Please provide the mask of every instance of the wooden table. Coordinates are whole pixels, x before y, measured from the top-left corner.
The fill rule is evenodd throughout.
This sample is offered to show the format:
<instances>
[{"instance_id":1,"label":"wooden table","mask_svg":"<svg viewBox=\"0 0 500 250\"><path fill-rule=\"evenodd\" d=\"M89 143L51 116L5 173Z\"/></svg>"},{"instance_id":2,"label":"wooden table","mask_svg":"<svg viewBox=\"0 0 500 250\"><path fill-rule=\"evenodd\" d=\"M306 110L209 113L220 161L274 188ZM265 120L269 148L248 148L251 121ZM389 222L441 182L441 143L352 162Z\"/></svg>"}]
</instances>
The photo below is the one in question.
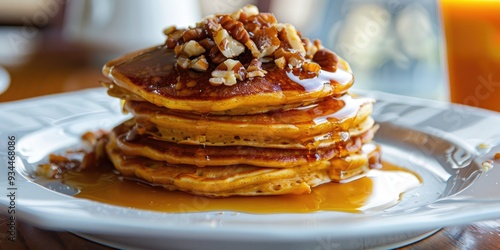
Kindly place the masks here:
<instances>
[{"instance_id":1,"label":"wooden table","mask_svg":"<svg viewBox=\"0 0 500 250\"><path fill-rule=\"evenodd\" d=\"M90 63L92 60L86 56L86 52L75 49L55 53L47 52L37 54L27 63L17 66L6 67L11 75L12 82L10 87L4 94L0 95L0 102L6 102L43 95L71 91L100 86L100 81L105 79L100 73L101 65ZM448 227L441 230L432 236L401 249L500 249L500 220L473 223L468 225ZM87 240L67 232L56 232L35 228L28 222L17 221L17 239L14 243L7 241L7 226L8 220L3 207L0 218L0 249L110 249L110 248Z\"/></svg>"}]
</instances>

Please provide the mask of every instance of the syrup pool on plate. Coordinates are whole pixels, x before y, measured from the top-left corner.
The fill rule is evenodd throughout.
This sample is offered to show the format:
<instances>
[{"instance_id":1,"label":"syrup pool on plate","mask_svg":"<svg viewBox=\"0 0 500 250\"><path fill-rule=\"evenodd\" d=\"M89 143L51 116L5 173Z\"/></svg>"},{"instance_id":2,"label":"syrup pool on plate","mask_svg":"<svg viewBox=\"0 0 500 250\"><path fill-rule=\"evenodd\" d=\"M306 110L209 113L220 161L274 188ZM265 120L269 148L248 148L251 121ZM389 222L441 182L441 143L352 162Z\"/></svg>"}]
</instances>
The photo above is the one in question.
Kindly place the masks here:
<instances>
[{"instance_id":1,"label":"syrup pool on plate","mask_svg":"<svg viewBox=\"0 0 500 250\"><path fill-rule=\"evenodd\" d=\"M76 188L78 192L75 197L87 199L119 206L163 212L193 212L226 211L253 213L300 213L324 211L360 212L370 209L383 209L396 204L405 192L420 185L421 181L417 175L405 169L384 162L382 169L371 169L365 176L346 183L327 183L314 188L310 194L298 195L270 196L244 197L211 198L193 195L178 191L170 191L158 186L152 186L136 180L124 178L116 173L111 166L89 169L79 172L70 171L63 175L61 181L67 185Z\"/></svg>"}]
</instances>

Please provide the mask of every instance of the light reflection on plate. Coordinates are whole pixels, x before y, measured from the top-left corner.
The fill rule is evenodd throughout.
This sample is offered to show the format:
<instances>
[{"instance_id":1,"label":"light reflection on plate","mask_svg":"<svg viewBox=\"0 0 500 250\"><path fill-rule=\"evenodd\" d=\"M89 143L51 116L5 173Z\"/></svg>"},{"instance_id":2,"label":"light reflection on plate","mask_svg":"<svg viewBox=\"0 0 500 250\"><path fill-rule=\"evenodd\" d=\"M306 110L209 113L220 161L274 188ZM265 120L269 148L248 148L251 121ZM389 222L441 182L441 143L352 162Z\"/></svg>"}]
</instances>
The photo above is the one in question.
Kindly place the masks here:
<instances>
[{"instance_id":1,"label":"light reflection on plate","mask_svg":"<svg viewBox=\"0 0 500 250\"><path fill-rule=\"evenodd\" d=\"M8 87L10 84L10 76L6 69L0 66L0 94L1 94L6 91Z\"/></svg>"},{"instance_id":2,"label":"light reflection on plate","mask_svg":"<svg viewBox=\"0 0 500 250\"><path fill-rule=\"evenodd\" d=\"M107 205L61 194L33 183L31 179L38 162L43 161L49 151L65 149L75 143L83 131L101 128L109 128L126 118L120 112L120 105L118 101L107 96L104 89L93 89L10 103L0 104L0 130L2 134L16 136L17 148L16 170L18 174L16 185L19 194L17 212L18 218L28 220L37 226L50 229L71 231L95 241L118 247L185 249L200 247L204 248L233 249L241 246L264 249L309 249L395 247L415 241L431 234L440 227L500 217L500 195L498 191L500 171L497 165L485 173L481 167L482 162L492 158L495 153L500 151L500 129L500 115L493 112L425 100L397 96L374 92L355 92L378 99L373 115L381 126L375 140L382 145L383 159L411 170L423 177L423 185L405 194L401 202L390 208L382 210L372 209L360 214L335 212L259 215L227 211L175 214L154 212ZM0 196L0 204L5 205L9 202L5 196ZM0 186L7 186L6 178L0 178ZM0 155L0 162L6 162L6 153ZM0 175L5 176L7 168L0 168ZM0 152L7 152L5 143L0 148Z\"/></svg>"}]
</instances>

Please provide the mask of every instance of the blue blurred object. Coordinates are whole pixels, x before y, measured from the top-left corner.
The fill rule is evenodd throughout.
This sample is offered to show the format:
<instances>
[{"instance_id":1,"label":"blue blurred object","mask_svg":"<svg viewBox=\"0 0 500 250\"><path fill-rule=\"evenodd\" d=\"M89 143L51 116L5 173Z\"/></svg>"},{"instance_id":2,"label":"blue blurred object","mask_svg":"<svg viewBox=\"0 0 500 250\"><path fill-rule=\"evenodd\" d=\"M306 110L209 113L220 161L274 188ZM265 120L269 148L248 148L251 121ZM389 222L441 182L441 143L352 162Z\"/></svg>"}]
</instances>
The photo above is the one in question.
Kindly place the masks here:
<instances>
[{"instance_id":1,"label":"blue blurred object","mask_svg":"<svg viewBox=\"0 0 500 250\"><path fill-rule=\"evenodd\" d=\"M355 88L378 90L393 93L440 100L447 100L448 96L443 63L440 21L435 0L410 1L400 0L344 0L342 1L326 1L324 8L324 13L317 13L316 18L323 18L320 27L309 27L302 31L303 35L313 38L318 38L322 40L324 46L333 50L350 63L356 77Z\"/></svg>"}]
</instances>

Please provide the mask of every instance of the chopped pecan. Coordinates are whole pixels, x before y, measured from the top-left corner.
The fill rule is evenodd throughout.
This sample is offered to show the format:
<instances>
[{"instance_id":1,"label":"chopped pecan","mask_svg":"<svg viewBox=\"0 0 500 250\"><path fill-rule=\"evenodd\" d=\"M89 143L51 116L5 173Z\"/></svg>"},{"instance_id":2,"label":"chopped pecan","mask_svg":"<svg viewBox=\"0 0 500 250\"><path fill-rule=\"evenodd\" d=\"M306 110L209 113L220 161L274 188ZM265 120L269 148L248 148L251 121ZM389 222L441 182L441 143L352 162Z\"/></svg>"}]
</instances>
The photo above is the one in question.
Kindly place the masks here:
<instances>
[{"instance_id":1,"label":"chopped pecan","mask_svg":"<svg viewBox=\"0 0 500 250\"><path fill-rule=\"evenodd\" d=\"M251 52L253 57L258 58L260 58L262 56L260 51L258 49L254 41L249 39L245 44L245 45Z\"/></svg>"},{"instance_id":2,"label":"chopped pecan","mask_svg":"<svg viewBox=\"0 0 500 250\"><path fill-rule=\"evenodd\" d=\"M168 48L173 48L179 44L179 40L181 37L184 30L176 30L172 32L168 35L168 36L166 40L165 44L167 47Z\"/></svg>"},{"instance_id":3,"label":"chopped pecan","mask_svg":"<svg viewBox=\"0 0 500 250\"><path fill-rule=\"evenodd\" d=\"M166 47L174 50L177 60L177 67L202 71L215 68L209 81L214 85L232 85L247 78L262 77L268 72L262 68L262 63L274 63L278 68L300 72L308 77L313 77L318 75L321 69L335 72L338 61L336 54L323 48L319 40L312 41L307 38L302 38L301 34L290 24L278 23L272 13L259 13L258 9L251 4L231 14L211 15L205 18L194 27L186 29L178 29L173 26L165 29L164 33L168 36L165 42Z\"/></svg>"},{"instance_id":4,"label":"chopped pecan","mask_svg":"<svg viewBox=\"0 0 500 250\"><path fill-rule=\"evenodd\" d=\"M188 69L190 64L190 59L185 56L179 56L176 61L178 66L184 69Z\"/></svg>"},{"instance_id":5,"label":"chopped pecan","mask_svg":"<svg viewBox=\"0 0 500 250\"><path fill-rule=\"evenodd\" d=\"M249 5L247 5L242 8L241 7L242 13L243 13L247 16L251 16L258 15L259 13L259 11L257 7L253 5L247 4Z\"/></svg>"},{"instance_id":6,"label":"chopped pecan","mask_svg":"<svg viewBox=\"0 0 500 250\"><path fill-rule=\"evenodd\" d=\"M227 70L214 70L211 74L212 78L209 79L209 83L213 85L221 85L223 84L229 86L233 85L237 83L237 80L235 75L233 71Z\"/></svg>"},{"instance_id":7,"label":"chopped pecan","mask_svg":"<svg viewBox=\"0 0 500 250\"><path fill-rule=\"evenodd\" d=\"M215 46L215 42L211 39L209 38L205 38L197 42L202 46L204 46L202 47L206 49L205 50L209 51Z\"/></svg>"},{"instance_id":8,"label":"chopped pecan","mask_svg":"<svg viewBox=\"0 0 500 250\"><path fill-rule=\"evenodd\" d=\"M320 65L322 69L327 71L334 72L336 71L337 67L338 59L337 55L333 52L327 49L322 49L318 50L314 55L312 60Z\"/></svg>"},{"instance_id":9,"label":"chopped pecan","mask_svg":"<svg viewBox=\"0 0 500 250\"><path fill-rule=\"evenodd\" d=\"M312 75L316 76L318 75L320 70L321 70L321 66L318 63L314 62L307 62L307 61L302 64L302 69L308 72L314 74Z\"/></svg>"},{"instance_id":10,"label":"chopped pecan","mask_svg":"<svg viewBox=\"0 0 500 250\"><path fill-rule=\"evenodd\" d=\"M163 31L164 35L166 35L167 36L175 31L176 31L176 26L172 26L165 28Z\"/></svg>"},{"instance_id":11,"label":"chopped pecan","mask_svg":"<svg viewBox=\"0 0 500 250\"><path fill-rule=\"evenodd\" d=\"M279 47L281 42L280 41L278 37L278 33L276 27L272 26L270 27L264 27L260 30L258 30L255 34L254 39L256 42L257 47L260 51L262 57L268 56L273 54Z\"/></svg>"},{"instance_id":12,"label":"chopped pecan","mask_svg":"<svg viewBox=\"0 0 500 250\"><path fill-rule=\"evenodd\" d=\"M226 70L233 71L235 75L235 77L239 80L244 80L245 78L245 69L241 63L239 61L231 59L227 59L216 68L216 70Z\"/></svg>"},{"instance_id":13,"label":"chopped pecan","mask_svg":"<svg viewBox=\"0 0 500 250\"><path fill-rule=\"evenodd\" d=\"M193 40L197 40L196 41L206 38L207 36L206 32L204 32L202 28L192 28L183 32L182 37L183 41L186 42Z\"/></svg>"},{"instance_id":14,"label":"chopped pecan","mask_svg":"<svg viewBox=\"0 0 500 250\"><path fill-rule=\"evenodd\" d=\"M275 63L278 68L283 69L285 68L287 62L286 61L285 57L283 56L280 57L274 60Z\"/></svg>"},{"instance_id":15,"label":"chopped pecan","mask_svg":"<svg viewBox=\"0 0 500 250\"><path fill-rule=\"evenodd\" d=\"M223 15L219 17L219 22L223 28L227 30L230 35L237 40L244 44L245 43L250 39L250 37L248 33L245 29L242 23L236 20L234 20L228 15Z\"/></svg>"},{"instance_id":16,"label":"chopped pecan","mask_svg":"<svg viewBox=\"0 0 500 250\"><path fill-rule=\"evenodd\" d=\"M215 46L209 51L209 56L212 62L216 64L219 64L223 62L228 58L224 56L218 48L219 47Z\"/></svg>"},{"instance_id":17,"label":"chopped pecan","mask_svg":"<svg viewBox=\"0 0 500 250\"><path fill-rule=\"evenodd\" d=\"M197 56L205 52L206 51L204 47L202 46L197 42L193 40L190 40L190 41L181 45L177 45L174 50L176 55L178 55L183 54L189 56L187 57Z\"/></svg>"},{"instance_id":18,"label":"chopped pecan","mask_svg":"<svg viewBox=\"0 0 500 250\"><path fill-rule=\"evenodd\" d=\"M212 78L209 79L209 82L213 85L219 85L223 84L228 86L236 84L237 80L245 80L245 69L239 61L231 59L227 59L227 60L220 64L211 74Z\"/></svg>"},{"instance_id":19,"label":"chopped pecan","mask_svg":"<svg viewBox=\"0 0 500 250\"><path fill-rule=\"evenodd\" d=\"M228 58L232 58L237 56L244 52L245 48L245 46L229 35L229 34L226 29L221 28L221 29L215 32L214 35L214 40L216 44L216 45L224 56Z\"/></svg>"},{"instance_id":20,"label":"chopped pecan","mask_svg":"<svg viewBox=\"0 0 500 250\"><path fill-rule=\"evenodd\" d=\"M259 13L259 11L257 7L253 5L247 5L242 8L232 13L231 16L234 20L238 20L242 19L244 20L248 17L256 15L260 14Z\"/></svg>"},{"instance_id":21,"label":"chopped pecan","mask_svg":"<svg viewBox=\"0 0 500 250\"><path fill-rule=\"evenodd\" d=\"M305 56L306 52L300 36L295 28L295 27L290 24L284 24L282 28L283 33L284 32L286 39L287 43L291 46L291 48L299 53L303 56Z\"/></svg>"},{"instance_id":22,"label":"chopped pecan","mask_svg":"<svg viewBox=\"0 0 500 250\"><path fill-rule=\"evenodd\" d=\"M218 30L222 29L222 27L217 21L215 17L209 18L208 16L203 22L204 26L203 26L204 28L207 32L210 37L213 38L215 34Z\"/></svg>"},{"instance_id":23,"label":"chopped pecan","mask_svg":"<svg viewBox=\"0 0 500 250\"><path fill-rule=\"evenodd\" d=\"M249 32L254 33L256 32L263 27L269 27L277 24L276 18L275 18L273 14L269 13L258 13L260 14L249 16L246 19L240 18L240 21L244 23L245 27L245 29Z\"/></svg>"},{"instance_id":24,"label":"chopped pecan","mask_svg":"<svg viewBox=\"0 0 500 250\"><path fill-rule=\"evenodd\" d=\"M250 39L250 35L244 27L243 23L233 19L228 15L223 15L219 17L219 22L224 29L226 29L229 34L235 39L242 43L251 51L253 56L256 57L260 57L260 53L257 48L257 47L254 42Z\"/></svg>"},{"instance_id":25,"label":"chopped pecan","mask_svg":"<svg viewBox=\"0 0 500 250\"><path fill-rule=\"evenodd\" d=\"M205 71L209 68L209 64L204 55L200 55L200 56L192 60L191 60L185 56L181 56L177 58L177 65L182 68L185 69L192 69L198 71Z\"/></svg>"},{"instance_id":26,"label":"chopped pecan","mask_svg":"<svg viewBox=\"0 0 500 250\"><path fill-rule=\"evenodd\" d=\"M320 48L316 44L311 42L308 38L303 38L302 41L303 42L306 53L305 58L308 59L312 59L314 55Z\"/></svg>"},{"instance_id":27,"label":"chopped pecan","mask_svg":"<svg viewBox=\"0 0 500 250\"><path fill-rule=\"evenodd\" d=\"M209 65L208 61L207 60L204 55L202 55L192 60L189 66L189 68L190 68L197 71L205 71L208 69Z\"/></svg>"},{"instance_id":28,"label":"chopped pecan","mask_svg":"<svg viewBox=\"0 0 500 250\"><path fill-rule=\"evenodd\" d=\"M247 68L246 70L247 72L246 77L249 78L258 77L256 76L262 77L268 72L262 69L262 62L258 59L253 59L250 64Z\"/></svg>"},{"instance_id":29,"label":"chopped pecan","mask_svg":"<svg viewBox=\"0 0 500 250\"><path fill-rule=\"evenodd\" d=\"M276 50L274 54L275 58L277 58L284 57L285 61L285 66L287 66L290 68L298 68L302 66L302 64L305 60L305 59L299 52L292 50L286 50L283 48L278 48L280 49Z\"/></svg>"}]
</instances>

